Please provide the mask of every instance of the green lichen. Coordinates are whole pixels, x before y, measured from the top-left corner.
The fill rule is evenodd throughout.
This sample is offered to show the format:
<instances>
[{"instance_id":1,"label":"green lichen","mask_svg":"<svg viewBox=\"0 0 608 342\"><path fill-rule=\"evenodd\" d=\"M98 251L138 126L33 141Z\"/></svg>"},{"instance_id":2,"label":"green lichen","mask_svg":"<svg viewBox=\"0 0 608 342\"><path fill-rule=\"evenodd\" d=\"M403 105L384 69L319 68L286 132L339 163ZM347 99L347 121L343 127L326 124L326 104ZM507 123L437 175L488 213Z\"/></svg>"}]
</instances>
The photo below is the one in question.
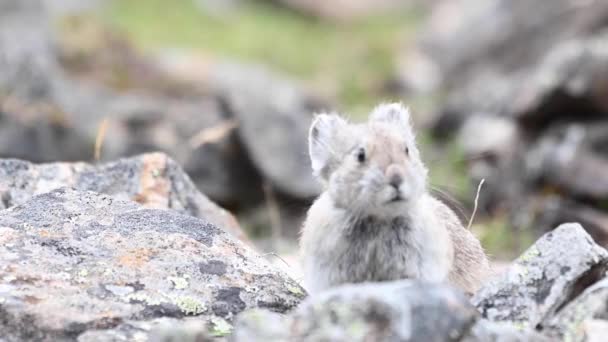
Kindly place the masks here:
<instances>
[{"instance_id":1,"label":"green lichen","mask_svg":"<svg viewBox=\"0 0 608 342\"><path fill-rule=\"evenodd\" d=\"M365 336L366 330L366 324L360 320L353 320L347 327L349 335L352 338L362 338Z\"/></svg>"},{"instance_id":2,"label":"green lichen","mask_svg":"<svg viewBox=\"0 0 608 342\"><path fill-rule=\"evenodd\" d=\"M287 286L287 290L291 293L298 296L303 296L306 294L302 291L301 287L289 284Z\"/></svg>"},{"instance_id":3,"label":"green lichen","mask_svg":"<svg viewBox=\"0 0 608 342\"><path fill-rule=\"evenodd\" d=\"M175 289L179 290L186 289L189 285L188 280L184 277L168 277L167 279L172 282Z\"/></svg>"},{"instance_id":4,"label":"green lichen","mask_svg":"<svg viewBox=\"0 0 608 342\"><path fill-rule=\"evenodd\" d=\"M527 322L521 321L517 322L512 322L512 324L514 327L516 329L520 331L525 331L525 330L527 327Z\"/></svg>"},{"instance_id":5,"label":"green lichen","mask_svg":"<svg viewBox=\"0 0 608 342\"><path fill-rule=\"evenodd\" d=\"M519 257L518 262L528 262L532 259L541 255L540 251L535 247L537 246L532 246L523 254Z\"/></svg>"},{"instance_id":6,"label":"green lichen","mask_svg":"<svg viewBox=\"0 0 608 342\"><path fill-rule=\"evenodd\" d=\"M206 308L204 304L198 300L192 297L188 296L178 296L173 299L173 303L178 306L183 313L187 315L198 315L204 312Z\"/></svg>"},{"instance_id":7,"label":"green lichen","mask_svg":"<svg viewBox=\"0 0 608 342\"><path fill-rule=\"evenodd\" d=\"M214 337L223 337L228 335L232 332L233 326L225 320L221 318L217 317L213 317L215 318L212 318L210 323L209 333Z\"/></svg>"}]
</instances>

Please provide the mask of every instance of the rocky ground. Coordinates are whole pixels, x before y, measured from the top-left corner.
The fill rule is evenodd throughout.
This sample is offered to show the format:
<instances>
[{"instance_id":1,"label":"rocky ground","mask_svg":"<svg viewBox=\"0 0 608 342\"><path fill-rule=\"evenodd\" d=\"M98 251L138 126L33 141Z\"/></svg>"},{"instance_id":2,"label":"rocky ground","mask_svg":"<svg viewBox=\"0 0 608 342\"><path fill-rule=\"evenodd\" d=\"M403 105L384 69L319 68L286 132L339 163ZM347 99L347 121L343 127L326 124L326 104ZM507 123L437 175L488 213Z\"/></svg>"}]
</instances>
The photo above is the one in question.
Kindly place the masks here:
<instances>
[{"instance_id":1,"label":"rocky ground","mask_svg":"<svg viewBox=\"0 0 608 342\"><path fill-rule=\"evenodd\" d=\"M221 339L233 341L371 341L548 341L558 339L573 341L596 341L604 336L608 324L605 304L608 262L608 252L591 238L579 224L564 224L543 236L508 268L491 279L471 298L448 286L425 284L410 280L344 286L308 299L304 288L238 237L238 225L222 210L197 191L181 168L163 154L145 155L97 166L80 163L33 164L17 160L2 160L2 200L7 209L0 212L0 328L2 341L40 340L45 341L119 341L123 340L198 341ZM101 177L105 182L92 181Z\"/></svg>"}]
</instances>

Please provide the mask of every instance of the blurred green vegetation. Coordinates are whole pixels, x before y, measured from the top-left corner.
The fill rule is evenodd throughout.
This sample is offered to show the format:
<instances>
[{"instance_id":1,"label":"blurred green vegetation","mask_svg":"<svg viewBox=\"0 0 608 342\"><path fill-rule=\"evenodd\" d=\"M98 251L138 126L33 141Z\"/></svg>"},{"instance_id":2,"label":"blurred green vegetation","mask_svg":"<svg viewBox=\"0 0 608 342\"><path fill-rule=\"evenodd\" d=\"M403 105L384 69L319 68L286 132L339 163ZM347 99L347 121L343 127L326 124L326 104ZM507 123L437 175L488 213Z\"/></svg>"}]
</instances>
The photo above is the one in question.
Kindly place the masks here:
<instances>
[{"instance_id":1,"label":"blurred green vegetation","mask_svg":"<svg viewBox=\"0 0 608 342\"><path fill-rule=\"evenodd\" d=\"M388 80L394 75L395 63L400 51L409 41L422 16L420 12L415 10L400 11L346 23L339 23L320 20L274 5L268 1L246 1L220 15L207 13L192 0L179 0L170 2L159 0L112 0L105 14L105 19L128 34L137 45L146 49L160 49L170 47L188 49L219 57L263 64L310 84L312 88L322 91L342 104L352 113L363 114L370 105L377 103L377 98Z\"/></svg>"},{"instance_id":2,"label":"blurred green vegetation","mask_svg":"<svg viewBox=\"0 0 608 342\"><path fill-rule=\"evenodd\" d=\"M472 229L480 240L482 245L492 259L503 260L510 260L523 253L539 237L533 230L529 229L516 231L510 226L506 217L498 215L484 221L483 224L473 224Z\"/></svg>"}]
</instances>

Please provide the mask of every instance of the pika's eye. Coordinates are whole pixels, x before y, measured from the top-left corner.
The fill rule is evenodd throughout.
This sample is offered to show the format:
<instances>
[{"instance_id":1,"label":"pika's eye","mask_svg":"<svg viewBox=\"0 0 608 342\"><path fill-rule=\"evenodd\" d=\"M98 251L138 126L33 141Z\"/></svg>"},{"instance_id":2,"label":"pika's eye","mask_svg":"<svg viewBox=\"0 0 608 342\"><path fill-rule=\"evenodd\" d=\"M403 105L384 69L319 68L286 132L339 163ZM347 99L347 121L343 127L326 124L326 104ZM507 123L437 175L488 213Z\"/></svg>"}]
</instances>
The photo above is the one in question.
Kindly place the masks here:
<instances>
[{"instance_id":1,"label":"pika's eye","mask_svg":"<svg viewBox=\"0 0 608 342\"><path fill-rule=\"evenodd\" d=\"M409 147L406 146L405 149L405 154L409 156Z\"/></svg>"},{"instance_id":2,"label":"pika's eye","mask_svg":"<svg viewBox=\"0 0 608 342\"><path fill-rule=\"evenodd\" d=\"M365 148L359 148L356 153L356 157L359 163L361 163L365 162L366 158Z\"/></svg>"}]
</instances>

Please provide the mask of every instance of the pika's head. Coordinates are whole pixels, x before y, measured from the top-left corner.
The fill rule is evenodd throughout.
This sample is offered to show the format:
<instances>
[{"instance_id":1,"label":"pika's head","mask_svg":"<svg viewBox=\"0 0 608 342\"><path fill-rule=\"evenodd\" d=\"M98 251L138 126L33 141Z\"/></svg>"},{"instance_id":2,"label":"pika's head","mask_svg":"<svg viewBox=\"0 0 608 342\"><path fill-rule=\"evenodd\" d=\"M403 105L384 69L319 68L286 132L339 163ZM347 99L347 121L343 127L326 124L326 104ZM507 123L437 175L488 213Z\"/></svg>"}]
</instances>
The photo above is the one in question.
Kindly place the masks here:
<instances>
[{"instance_id":1,"label":"pika's head","mask_svg":"<svg viewBox=\"0 0 608 342\"><path fill-rule=\"evenodd\" d=\"M367 124L350 124L338 115L332 114L321 114L316 117L309 130L309 150L314 174L320 179L337 207L353 211L359 214L377 214L397 212L399 208L410 204L420 197L426 190L427 171L420 158L410 120L409 112L401 103L379 105L370 114Z\"/></svg>"}]
</instances>

